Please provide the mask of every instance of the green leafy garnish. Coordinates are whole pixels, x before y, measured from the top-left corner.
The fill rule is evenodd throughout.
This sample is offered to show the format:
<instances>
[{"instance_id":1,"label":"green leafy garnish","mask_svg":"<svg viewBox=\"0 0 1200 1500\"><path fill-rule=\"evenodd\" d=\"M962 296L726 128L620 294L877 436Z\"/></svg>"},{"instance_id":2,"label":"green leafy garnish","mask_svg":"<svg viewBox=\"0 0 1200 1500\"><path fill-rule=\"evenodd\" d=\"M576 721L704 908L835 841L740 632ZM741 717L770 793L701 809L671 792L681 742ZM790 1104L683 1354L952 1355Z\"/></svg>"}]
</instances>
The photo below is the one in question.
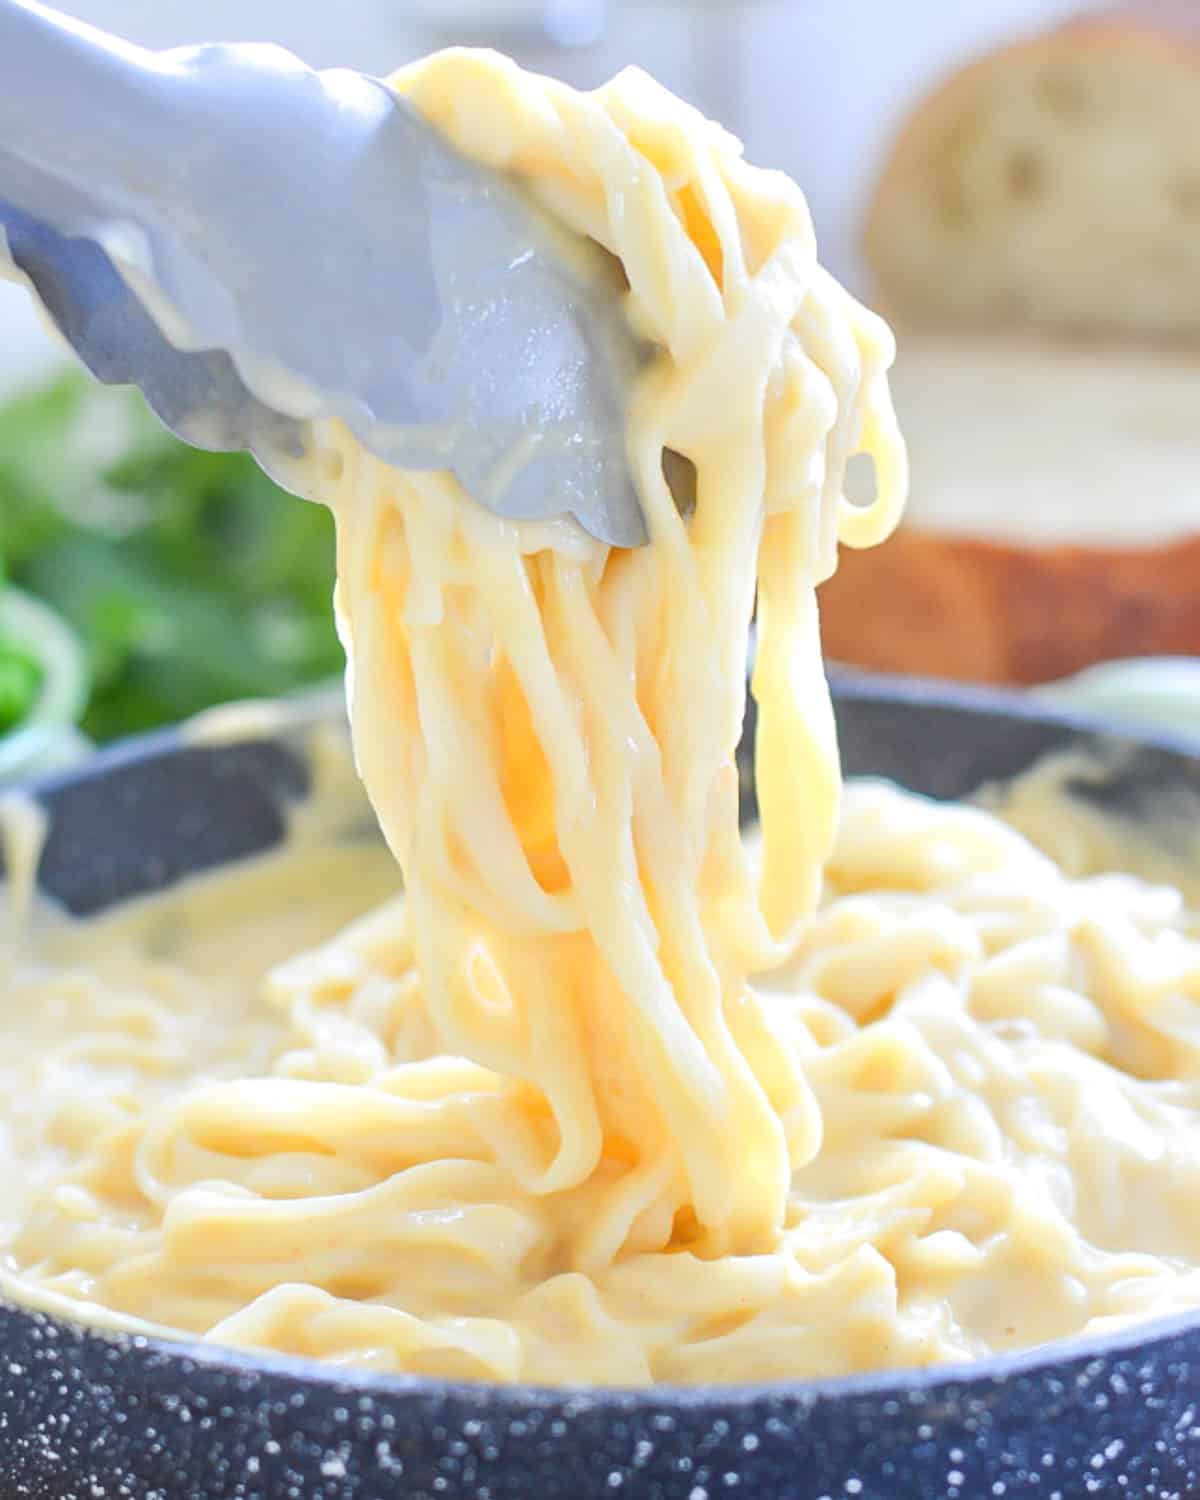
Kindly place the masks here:
<instances>
[{"instance_id":1,"label":"green leafy garnish","mask_svg":"<svg viewBox=\"0 0 1200 1500\"><path fill-rule=\"evenodd\" d=\"M43 673L40 663L23 647L0 637L0 735L15 728L27 717L35 702L43 680Z\"/></svg>"},{"instance_id":2,"label":"green leafy garnish","mask_svg":"<svg viewBox=\"0 0 1200 1500\"><path fill-rule=\"evenodd\" d=\"M185 447L162 428L133 391L105 389L73 372L0 408L0 557L10 581L39 596L76 628L87 649L93 689L82 727L102 741L171 722L228 699L278 696L338 673L344 663L332 620L333 526L325 510L283 493L247 455L208 454ZM29 663L6 669L0 646L0 732L4 731L4 703L18 701Z\"/></svg>"}]
</instances>

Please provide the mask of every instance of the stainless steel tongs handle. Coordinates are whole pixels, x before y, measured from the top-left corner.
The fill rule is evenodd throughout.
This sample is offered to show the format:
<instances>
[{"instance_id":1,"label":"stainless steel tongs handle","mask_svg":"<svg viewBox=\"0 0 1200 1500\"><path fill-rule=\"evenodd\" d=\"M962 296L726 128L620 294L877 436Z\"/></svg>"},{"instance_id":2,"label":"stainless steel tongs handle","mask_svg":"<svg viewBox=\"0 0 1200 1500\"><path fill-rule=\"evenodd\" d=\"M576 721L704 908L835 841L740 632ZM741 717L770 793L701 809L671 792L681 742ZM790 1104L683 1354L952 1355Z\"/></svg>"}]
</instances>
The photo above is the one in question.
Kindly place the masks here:
<instances>
[{"instance_id":1,"label":"stainless steel tongs handle","mask_svg":"<svg viewBox=\"0 0 1200 1500\"><path fill-rule=\"evenodd\" d=\"M620 546L645 541L644 520L625 465L624 413L639 352L620 308L621 287L600 273L581 275L578 256L561 256L538 214L514 185L460 157L380 81L347 70L315 71L278 47L227 45L149 53L27 0L0 0L0 260L24 276L85 364L103 381L138 384L168 426L197 447L250 449L288 488L303 489L312 419L338 416L381 458L413 468L452 468L472 495L502 516L537 520L569 512L593 535Z\"/></svg>"},{"instance_id":2,"label":"stainless steel tongs handle","mask_svg":"<svg viewBox=\"0 0 1200 1500\"><path fill-rule=\"evenodd\" d=\"M146 126L169 112L171 96L166 73L154 54L77 21L71 20L31 0L5 0L0 6L0 151L53 180L83 191L102 185L145 185L146 174L161 166L162 158ZM130 107L143 99L150 113ZM72 102L78 112L71 118Z\"/></svg>"}]
</instances>

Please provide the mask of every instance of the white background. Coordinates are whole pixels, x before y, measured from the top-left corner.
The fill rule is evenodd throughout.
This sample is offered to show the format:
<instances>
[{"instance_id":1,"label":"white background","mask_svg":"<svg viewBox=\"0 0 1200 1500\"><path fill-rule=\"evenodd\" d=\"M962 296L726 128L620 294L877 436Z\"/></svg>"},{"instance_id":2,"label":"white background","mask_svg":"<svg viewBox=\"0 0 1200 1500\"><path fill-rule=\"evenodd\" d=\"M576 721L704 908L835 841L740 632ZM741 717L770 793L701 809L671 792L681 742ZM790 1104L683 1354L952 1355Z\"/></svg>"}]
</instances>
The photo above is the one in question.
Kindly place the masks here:
<instances>
[{"instance_id":1,"label":"white background","mask_svg":"<svg viewBox=\"0 0 1200 1500\"><path fill-rule=\"evenodd\" d=\"M150 46L210 40L274 40L316 65L348 65L379 73L451 39L499 45L529 64L590 86L629 63L638 63L741 134L752 160L789 171L804 187L815 217L824 261L861 290L856 242L864 195L895 121L922 91L969 53L1046 24L1078 8L1078 0L617 0L65 0L62 9ZM58 355L20 289L0 283L0 386L7 388L41 374ZM544 40L543 17L550 25L585 31L601 15L603 28L594 44L566 52Z\"/></svg>"}]
</instances>

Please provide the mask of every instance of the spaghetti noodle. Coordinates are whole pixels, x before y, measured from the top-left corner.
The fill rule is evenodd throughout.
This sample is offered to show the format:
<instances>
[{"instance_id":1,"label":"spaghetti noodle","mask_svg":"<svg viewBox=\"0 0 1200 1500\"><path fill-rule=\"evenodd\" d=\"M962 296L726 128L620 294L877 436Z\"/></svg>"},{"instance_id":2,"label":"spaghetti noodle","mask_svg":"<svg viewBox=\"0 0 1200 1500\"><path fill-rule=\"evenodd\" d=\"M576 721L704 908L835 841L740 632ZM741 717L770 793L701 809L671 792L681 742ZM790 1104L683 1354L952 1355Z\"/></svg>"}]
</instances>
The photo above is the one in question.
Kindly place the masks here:
<instances>
[{"instance_id":1,"label":"spaghetti noodle","mask_svg":"<svg viewBox=\"0 0 1200 1500\"><path fill-rule=\"evenodd\" d=\"M322 488L338 522L338 615L350 661L349 698L357 763L404 878L404 892L313 949L272 966L262 997L226 923L220 954L197 966L194 934L154 960L116 916L90 934L91 967L11 945L4 987L37 1036L13 1043L14 1068L38 1058L33 1091L10 1079L10 1134L29 1166L10 1229L8 1285L18 1295L131 1326L424 1374L554 1382L725 1381L924 1363L1043 1340L1200 1299L1195 1014L1200 959L1176 894L1125 878L1069 878L993 815L860 785L839 817L839 767L818 638L816 585L834 569L838 542L865 546L887 535L904 497L905 463L886 392L891 336L819 268L804 200L788 180L747 167L730 137L636 72L584 96L487 55L454 52L405 71L395 84L464 151L522 178L565 227L599 242L625 269L630 319L660 353L638 380L627 445L651 535L647 548L613 552L569 529L501 522L445 476L390 471L333 425L317 434ZM280 956L331 874L325 863L299 894L285 860L218 883L260 936L287 915ZM745 664L756 603L759 839L742 842L735 754L745 713ZM860 511L842 497L846 461L861 447L876 460L877 500ZM683 515L667 476L694 472L694 504Z\"/></svg>"}]
</instances>

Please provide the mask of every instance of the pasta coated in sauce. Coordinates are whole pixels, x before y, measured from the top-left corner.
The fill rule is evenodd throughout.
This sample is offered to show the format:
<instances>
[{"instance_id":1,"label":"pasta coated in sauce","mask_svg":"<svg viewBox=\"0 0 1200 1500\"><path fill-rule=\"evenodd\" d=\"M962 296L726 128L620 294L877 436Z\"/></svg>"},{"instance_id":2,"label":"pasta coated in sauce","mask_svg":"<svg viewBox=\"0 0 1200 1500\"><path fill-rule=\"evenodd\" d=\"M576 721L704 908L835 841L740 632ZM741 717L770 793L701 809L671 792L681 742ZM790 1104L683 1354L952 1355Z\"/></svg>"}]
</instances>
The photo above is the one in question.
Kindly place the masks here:
<instances>
[{"instance_id":1,"label":"pasta coated in sauce","mask_svg":"<svg viewBox=\"0 0 1200 1500\"><path fill-rule=\"evenodd\" d=\"M891 336L819 269L805 203L792 183L744 164L730 138L636 72L589 96L528 76L490 55L451 52L401 74L395 82L462 150L521 175L560 221L622 261L633 322L661 351L638 383L627 438L652 543L617 553L560 528L510 525L482 510L446 476L389 471L332 426L319 436L338 533L338 613L351 665L349 696L358 766L404 877L405 893L271 971L260 994L228 935L204 960L158 960L99 925L99 965L9 945L1 969L14 1014L51 1015L58 1034L11 1050L38 1078L9 1124L27 1167L8 1233L8 1289L96 1317L384 1369L495 1380L619 1383L751 1380L933 1362L1070 1335L1200 1299L1195 1038L1200 958L1179 893L1122 877L1071 878L989 812L929 804L887 787L854 786L839 814L839 769L819 643L815 587L835 566L837 545L881 541L903 502L906 467L885 387ZM736 764L755 603L760 840L740 837ZM877 500L859 511L841 496L846 460L862 447L876 460ZM284 869L262 869L256 926L299 909ZM695 510L681 516L663 470L666 453L695 466ZM337 879L320 867L310 897Z\"/></svg>"}]
</instances>

